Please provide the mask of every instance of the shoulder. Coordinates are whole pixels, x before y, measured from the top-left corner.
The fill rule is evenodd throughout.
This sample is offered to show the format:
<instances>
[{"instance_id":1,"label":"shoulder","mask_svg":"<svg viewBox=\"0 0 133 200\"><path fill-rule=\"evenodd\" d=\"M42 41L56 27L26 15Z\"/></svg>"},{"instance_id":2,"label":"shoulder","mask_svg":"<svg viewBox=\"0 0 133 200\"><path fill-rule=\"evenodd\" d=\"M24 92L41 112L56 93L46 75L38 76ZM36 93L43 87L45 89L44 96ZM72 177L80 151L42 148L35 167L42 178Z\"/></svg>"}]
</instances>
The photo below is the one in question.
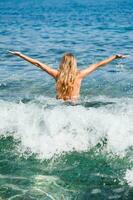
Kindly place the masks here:
<instances>
[{"instance_id":1,"label":"shoulder","mask_svg":"<svg viewBox=\"0 0 133 200\"><path fill-rule=\"evenodd\" d=\"M82 80L82 71L80 70L78 70L77 75L77 79Z\"/></svg>"}]
</instances>

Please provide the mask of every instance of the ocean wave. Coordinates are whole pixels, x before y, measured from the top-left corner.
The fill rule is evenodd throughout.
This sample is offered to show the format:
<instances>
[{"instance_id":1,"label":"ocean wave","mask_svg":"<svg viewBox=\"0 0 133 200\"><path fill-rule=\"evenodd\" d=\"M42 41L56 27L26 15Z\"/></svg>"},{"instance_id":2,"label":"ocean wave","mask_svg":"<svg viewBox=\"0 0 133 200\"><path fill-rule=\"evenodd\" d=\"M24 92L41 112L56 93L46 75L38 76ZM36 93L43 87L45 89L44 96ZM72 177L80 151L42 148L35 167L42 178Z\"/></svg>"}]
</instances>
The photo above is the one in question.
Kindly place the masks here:
<instances>
[{"instance_id":1,"label":"ocean wave","mask_svg":"<svg viewBox=\"0 0 133 200\"><path fill-rule=\"evenodd\" d=\"M126 171L124 179L125 179L129 186L133 187L133 169L127 169L127 171Z\"/></svg>"},{"instance_id":2,"label":"ocean wave","mask_svg":"<svg viewBox=\"0 0 133 200\"><path fill-rule=\"evenodd\" d=\"M56 100L40 97L27 103L18 102L20 103L12 102L0 101L0 135L5 137L11 134L13 138L18 140L21 142L20 149L23 152L27 150L27 149L36 154L41 158L50 158L57 154L59 155L66 152L78 151L79 152L83 151L87 151L95 146L105 138L107 142L106 147L106 151L122 156L126 154L128 149L133 145L133 99L125 98L122 99L102 97L93 97L88 100L88 105L90 106L85 106L85 102L83 101L77 105L73 106L69 106ZM101 102L101 104L95 104L99 106L97 106L92 102Z\"/></svg>"}]
</instances>

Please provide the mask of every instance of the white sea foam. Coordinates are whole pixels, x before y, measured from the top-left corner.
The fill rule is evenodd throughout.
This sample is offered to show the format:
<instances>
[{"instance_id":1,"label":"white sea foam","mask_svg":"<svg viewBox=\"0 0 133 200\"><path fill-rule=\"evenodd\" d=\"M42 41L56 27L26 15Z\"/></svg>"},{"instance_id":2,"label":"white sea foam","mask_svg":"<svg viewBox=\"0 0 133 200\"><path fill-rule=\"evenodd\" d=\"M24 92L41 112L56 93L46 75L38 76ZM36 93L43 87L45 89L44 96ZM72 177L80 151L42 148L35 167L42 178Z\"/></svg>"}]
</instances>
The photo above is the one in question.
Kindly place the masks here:
<instances>
[{"instance_id":1,"label":"white sea foam","mask_svg":"<svg viewBox=\"0 0 133 200\"><path fill-rule=\"evenodd\" d=\"M125 180L126 180L129 186L133 187L133 169L131 170L128 169L126 172L125 176Z\"/></svg>"},{"instance_id":2,"label":"white sea foam","mask_svg":"<svg viewBox=\"0 0 133 200\"><path fill-rule=\"evenodd\" d=\"M46 99L44 98L37 99L38 102L32 102L25 104L21 102L19 103L0 101L0 134L3 135L12 134L15 139L19 139L22 145L20 150L24 151L29 148L31 152L36 153L42 158L51 158L55 154L60 154L64 152L69 152L74 150L79 151L86 151L93 147L105 137L107 138L107 150L117 154L121 155L125 154L128 148L133 145L133 99L108 99L103 97L98 99L103 102L114 102L114 104L108 104L103 106L95 107L85 107L82 105L72 106L68 106L58 103L53 104L53 101L50 102L49 106L46 106ZM91 103L95 98L90 100ZM44 104L41 103L44 99Z\"/></svg>"}]
</instances>

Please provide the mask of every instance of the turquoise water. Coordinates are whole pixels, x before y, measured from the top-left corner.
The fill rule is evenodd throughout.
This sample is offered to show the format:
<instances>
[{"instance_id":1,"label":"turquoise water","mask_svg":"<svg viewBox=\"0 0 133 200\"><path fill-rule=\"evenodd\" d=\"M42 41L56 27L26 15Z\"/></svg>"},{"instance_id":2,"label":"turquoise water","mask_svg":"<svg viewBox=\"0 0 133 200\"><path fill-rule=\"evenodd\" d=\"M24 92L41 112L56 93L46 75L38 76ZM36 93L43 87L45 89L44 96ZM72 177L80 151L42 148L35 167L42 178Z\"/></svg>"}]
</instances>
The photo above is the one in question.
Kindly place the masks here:
<instances>
[{"instance_id":1,"label":"turquoise water","mask_svg":"<svg viewBox=\"0 0 133 200\"><path fill-rule=\"evenodd\" d=\"M15 0L5 2L1 0L0 5L0 107L0 199L19 200L29 199L42 200L92 200L115 199L132 200L133 196L133 103L133 72L132 68L133 40L133 2L130 0L104 0L100 2L89 0L61 0L63 1L52 0L48 1L44 0L19 1ZM78 66L81 70L90 64L101 60L111 55L118 53L123 53L129 55L126 60L117 60L111 63L107 66L98 70L83 81L81 91L81 97L76 106L68 105L55 99L55 84L54 80L42 71L16 57L10 56L6 50L16 50L48 64L57 69L62 55L66 52L70 52L74 53L78 61Z\"/></svg>"}]
</instances>

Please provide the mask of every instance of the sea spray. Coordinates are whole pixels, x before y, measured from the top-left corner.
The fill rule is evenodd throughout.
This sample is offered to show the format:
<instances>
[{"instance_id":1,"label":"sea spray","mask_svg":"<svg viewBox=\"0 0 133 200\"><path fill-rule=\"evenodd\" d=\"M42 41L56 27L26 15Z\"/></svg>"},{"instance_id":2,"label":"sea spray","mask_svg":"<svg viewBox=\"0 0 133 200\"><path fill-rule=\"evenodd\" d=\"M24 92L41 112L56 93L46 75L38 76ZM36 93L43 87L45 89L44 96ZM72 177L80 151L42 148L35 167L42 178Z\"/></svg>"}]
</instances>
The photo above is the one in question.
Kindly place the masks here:
<instances>
[{"instance_id":1,"label":"sea spray","mask_svg":"<svg viewBox=\"0 0 133 200\"><path fill-rule=\"evenodd\" d=\"M106 106L99 106L98 108L92 107L85 107L81 104L73 106L69 106L61 103L56 103L52 106L51 101L46 107L42 104L35 103L35 101L24 103L7 102L3 101L0 102L0 134L5 136L11 134L13 138L19 140L21 143L21 147L25 152L27 148L33 153L37 154L41 158L50 158L57 154L61 154L65 152L70 152L75 151L79 152L86 151L92 148L102 141L106 137L106 151L121 155L126 155L127 150L132 146L133 142L133 123L132 125L133 117L133 103L132 99L109 99L115 103L111 104L107 104ZM106 98L102 102L107 102Z\"/></svg>"}]
</instances>

